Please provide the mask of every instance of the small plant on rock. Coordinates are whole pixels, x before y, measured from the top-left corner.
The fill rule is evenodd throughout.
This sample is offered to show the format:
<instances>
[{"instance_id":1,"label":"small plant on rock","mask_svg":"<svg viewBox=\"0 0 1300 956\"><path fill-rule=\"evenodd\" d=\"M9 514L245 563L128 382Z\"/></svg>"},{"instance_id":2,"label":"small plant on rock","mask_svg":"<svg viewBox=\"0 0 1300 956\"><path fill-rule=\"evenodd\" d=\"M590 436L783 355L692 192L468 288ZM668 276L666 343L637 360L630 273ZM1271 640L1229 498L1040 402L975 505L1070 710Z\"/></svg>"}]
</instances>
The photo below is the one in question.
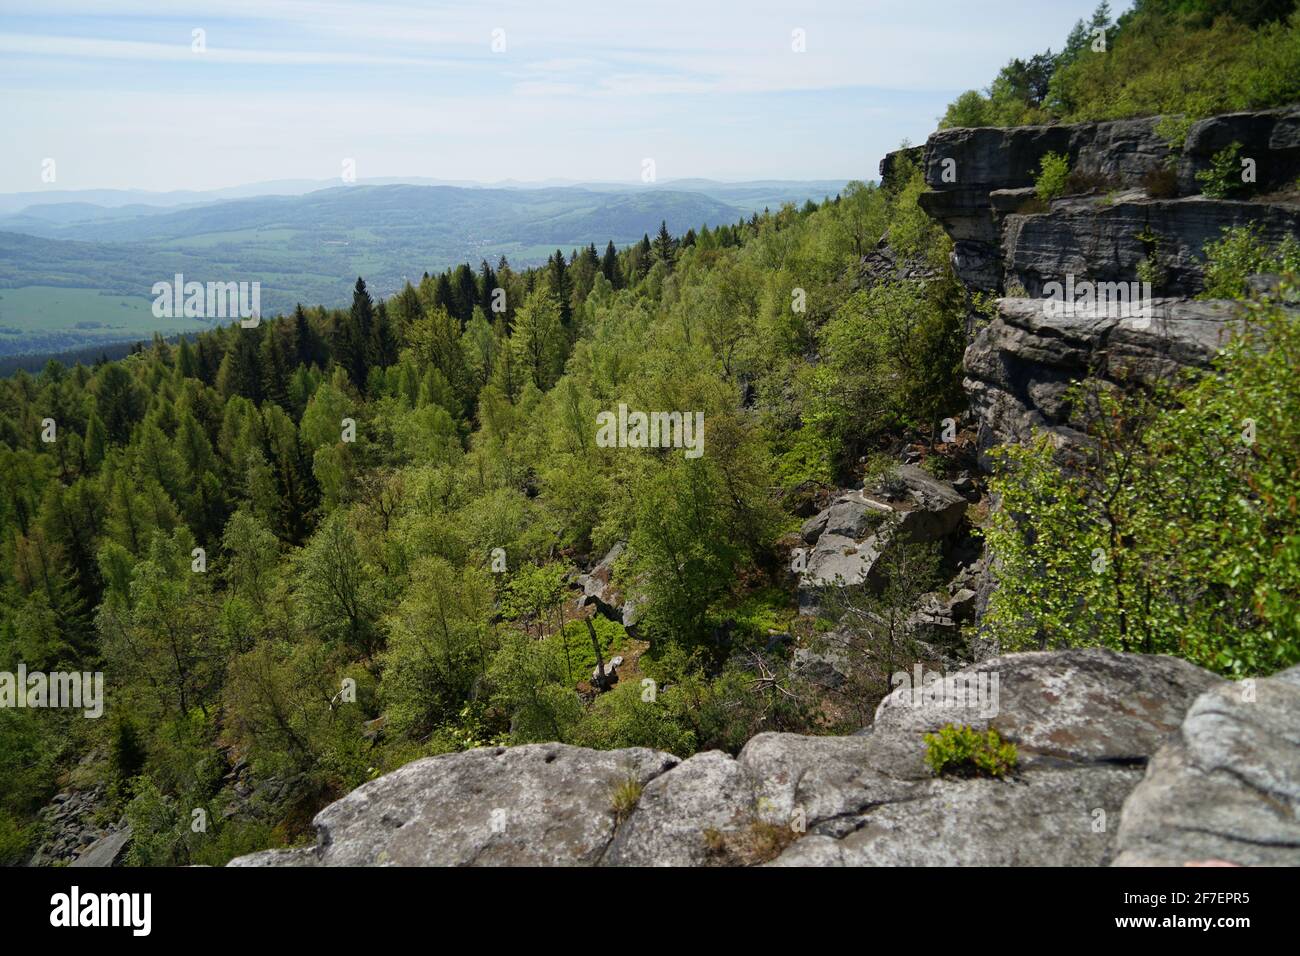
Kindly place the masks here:
<instances>
[{"instance_id":1,"label":"small plant on rock","mask_svg":"<svg viewBox=\"0 0 1300 956\"><path fill-rule=\"evenodd\" d=\"M967 725L947 724L936 733L925 735L927 762L936 776L941 775L1005 777L1017 766L1018 758L1015 744L1002 741L999 733L990 728L983 735Z\"/></svg>"},{"instance_id":2,"label":"small plant on rock","mask_svg":"<svg viewBox=\"0 0 1300 956\"><path fill-rule=\"evenodd\" d=\"M630 776L615 788L612 795L612 808L617 822L621 823L629 817L637 805L641 796L643 787L640 781Z\"/></svg>"},{"instance_id":3,"label":"small plant on rock","mask_svg":"<svg viewBox=\"0 0 1300 956\"><path fill-rule=\"evenodd\" d=\"M1040 159L1040 174L1035 183L1036 196L1043 201L1049 201L1064 194L1070 173L1069 161L1067 156L1050 151Z\"/></svg>"},{"instance_id":4,"label":"small plant on rock","mask_svg":"<svg viewBox=\"0 0 1300 956\"><path fill-rule=\"evenodd\" d=\"M1243 145L1239 142L1234 142L1212 157L1210 168L1197 173L1196 178L1202 185L1202 193L1208 197L1218 199L1228 198L1244 191L1246 185L1242 182L1240 152Z\"/></svg>"}]
</instances>

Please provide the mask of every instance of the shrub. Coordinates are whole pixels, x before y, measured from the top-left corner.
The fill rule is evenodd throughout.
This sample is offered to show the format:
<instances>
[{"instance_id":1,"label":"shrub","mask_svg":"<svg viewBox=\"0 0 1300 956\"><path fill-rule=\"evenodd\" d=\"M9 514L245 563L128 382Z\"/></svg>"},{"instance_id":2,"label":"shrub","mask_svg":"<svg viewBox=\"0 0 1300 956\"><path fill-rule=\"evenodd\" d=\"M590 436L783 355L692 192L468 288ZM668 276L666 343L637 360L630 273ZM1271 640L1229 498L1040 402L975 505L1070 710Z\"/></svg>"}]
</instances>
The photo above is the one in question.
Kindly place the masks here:
<instances>
[{"instance_id":1,"label":"shrub","mask_svg":"<svg viewBox=\"0 0 1300 956\"><path fill-rule=\"evenodd\" d=\"M1210 198L1221 199L1245 192L1245 185L1241 180L1240 142L1234 142L1212 157L1210 168L1197 173L1196 178L1202 185L1202 193Z\"/></svg>"},{"instance_id":2,"label":"shrub","mask_svg":"<svg viewBox=\"0 0 1300 956\"><path fill-rule=\"evenodd\" d=\"M1117 182L1114 178L1099 172L1074 169L1068 174L1065 185L1065 193L1071 195L1088 194L1103 191L1113 186Z\"/></svg>"},{"instance_id":3,"label":"shrub","mask_svg":"<svg viewBox=\"0 0 1300 956\"><path fill-rule=\"evenodd\" d=\"M1300 513L1295 504L1295 475L1300 469L1300 380L1294 373L1294 357L1300 349L1300 326L1275 302L1251 302L1242 334L1223 351L1212 371L1189 385L1120 393L1090 382L1071 394L1072 424L1089 435L1090 444L1065 452L1071 459L1063 469L1060 450L1046 435L1031 445L1003 447L989 489L1003 502L984 529L1000 578L984 621L1004 652L1098 645L1120 651L1174 655L1233 678L1264 675L1300 662Z\"/></svg>"},{"instance_id":4,"label":"shrub","mask_svg":"<svg viewBox=\"0 0 1300 956\"><path fill-rule=\"evenodd\" d=\"M9 812L0 807L0 866L17 866L25 856L31 841L32 828L25 826Z\"/></svg>"},{"instance_id":5,"label":"shrub","mask_svg":"<svg viewBox=\"0 0 1300 956\"><path fill-rule=\"evenodd\" d=\"M1065 155L1049 152L1040 159L1040 173L1035 183L1037 197L1045 202L1064 194L1070 173L1069 160Z\"/></svg>"},{"instance_id":6,"label":"shrub","mask_svg":"<svg viewBox=\"0 0 1300 956\"><path fill-rule=\"evenodd\" d=\"M1159 290L1167 280L1167 272L1161 263L1160 254L1161 237L1147 227L1135 237L1144 244L1147 255L1137 266L1136 271L1139 280L1150 284L1154 289Z\"/></svg>"},{"instance_id":7,"label":"shrub","mask_svg":"<svg viewBox=\"0 0 1300 956\"><path fill-rule=\"evenodd\" d=\"M1007 776L1017 766L1018 758L1015 744L1003 742L998 732L990 727L983 735L966 725L947 724L938 733L925 735L927 762L936 776L946 773L961 776L976 776L981 775L999 778Z\"/></svg>"},{"instance_id":8,"label":"shrub","mask_svg":"<svg viewBox=\"0 0 1300 956\"><path fill-rule=\"evenodd\" d=\"M1264 273L1300 272L1300 241L1289 235L1274 249L1269 249L1262 240L1257 224L1225 228L1220 239L1205 246L1206 263L1204 271L1206 287L1199 297L1206 299L1240 299L1246 296L1246 281L1249 276Z\"/></svg>"}]
</instances>

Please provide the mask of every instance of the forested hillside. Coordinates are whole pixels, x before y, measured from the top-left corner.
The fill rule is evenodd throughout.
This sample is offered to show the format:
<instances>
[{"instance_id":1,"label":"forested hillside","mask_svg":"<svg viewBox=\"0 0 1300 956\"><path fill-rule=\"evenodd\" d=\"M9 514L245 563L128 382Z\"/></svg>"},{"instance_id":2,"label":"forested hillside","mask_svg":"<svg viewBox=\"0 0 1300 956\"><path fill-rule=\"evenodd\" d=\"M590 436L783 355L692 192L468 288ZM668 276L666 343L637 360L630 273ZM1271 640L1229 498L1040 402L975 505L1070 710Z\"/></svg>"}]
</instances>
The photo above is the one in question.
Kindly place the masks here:
<instances>
[{"instance_id":1,"label":"forested hillside","mask_svg":"<svg viewBox=\"0 0 1300 956\"><path fill-rule=\"evenodd\" d=\"M944 127L1010 126L1039 123L1113 119L1169 114L1169 137L1174 141L1192 120L1218 113L1279 105L1300 100L1300 29L1295 0L1137 0L1129 11L1116 18L1104 0L1087 21L1079 21L1059 49L1008 62L985 91L968 91L952 103L940 123Z\"/></svg>"},{"instance_id":2,"label":"forested hillside","mask_svg":"<svg viewBox=\"0 0 1300 956\"><path fill-rule=\"evenodd\" d=\"M493 741L573 740L601 747L640 743L686 753L705 747L736 748L760 728L816 729L819 716L775 685L757 694L739 651L766 647L769 629L788 626L795 613L779 536L795 524L788 501L801 488L851 473L885 431L929 430L960 403L961 297L953 280L864 287L858 263L888 230L891 252L945 269L946 240L915 206L921 180L914 171L891 193L857 183L824 207L787 208L740 225L555 256L547 268L516 273L504 262L429 276L386 302L375 302L359 279L350 311L306 309L248 330L237 324L173 348L160 342L122 361L18 375L3 383L4 573L3 667L105 670L111 717L95 722L26 710L1 710L5 855L22 854L30 818L63 770L86 752L136 826L136 861L209 860L292 836L316 806L413 757ZM597 618L603 655L633 658L667 689L646 709L634 679L595 699L588 686L596 652L563 582L578 558L602 553L627 540L629 560L617 573L635 588L642 611L636 641L617 622ZM248 759L256 775L294 778L298 814L280 827L232 823L191 834L189 808L208 807L234 759ZM705 455L690 460L678 449L599 448L594 441L596 413L619 405L704 413ZM341 704L345 677L355 680L355 703ZM57 440L42 441L43 419L57 422ZM366 723L384 715L381 745Z\"/></svg>"}]
</instances>

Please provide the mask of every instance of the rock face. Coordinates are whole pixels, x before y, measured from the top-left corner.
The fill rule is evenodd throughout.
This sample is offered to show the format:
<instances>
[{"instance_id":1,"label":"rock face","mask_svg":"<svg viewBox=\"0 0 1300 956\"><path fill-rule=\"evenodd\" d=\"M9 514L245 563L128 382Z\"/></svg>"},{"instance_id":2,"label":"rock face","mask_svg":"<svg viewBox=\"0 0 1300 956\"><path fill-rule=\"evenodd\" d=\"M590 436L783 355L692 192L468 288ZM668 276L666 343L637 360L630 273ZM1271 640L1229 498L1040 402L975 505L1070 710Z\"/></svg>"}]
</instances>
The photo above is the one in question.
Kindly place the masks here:
<instances>
[{"instance_id":1,"label":"rock face","mask_svg":"<svg viewBox=\"0 0 1300 956\"><path fill-rule=\"evenodd\" d=\"M421 760L359 788L316 816L317 846L247 855L230 865L716 865L770 862L780 865L1090 865L1208 858L1300 864L1295 820L1300 778L1296 747L1300 715L1300 669L1258 683L1258 703L1235 704L1242 688L1174 658L1077 650L1007 655L925 685L924 694L903 685L881 703L873 726L855 737L815 737L770 733L752 738L736 758L713 751L684 760L650 750L592 751L555 744L477 750ZM1010 779L934 777L925 762L924 735L950 722L994 729L1018 747L1019 767ZM617 808L616 792L637 794L636 806Z\"/></svg>"},{"instance_id":2,"label":"rock face","mask_svg":"<svg viewBox=\"0 0 1300 956\"><path fill-rule=\"evenodd\" d=\"M1246 865L1297 865L1300 861L1300 695L1299 667L1249 685L1221 684L1201 695L1190 708L1174 741L1155 756L1144 779L1125 801L1118 838L1120 851L1117 863L1124 865L1177 865L1214 860Z\"/></svg>"},{"instance_id":3,"label":"rock face","mask_svg":"<svg viewBox=\"0 0 1300 956\"><path fill-rule=\"evenodd\" d=\"M1204 368L1228 339L1237 322L1233 303L1162 299L1153 300L1150 322L1143 328L1136 321L1107 315L1105 308L1077 309L1069 316L1048 316L1040 299L1006 298L999 300L997 316L976 334L965 355L965 387L979 425L979 447L982 455L998 443L1027 441L1036 429L1046 429L1068 443L1082 438L1070 425L1065 393L1073 382L1090 376L1118 385L1168 380L1185 368Z\"/></svg>"},{"instance_id":4,"label":"rock face","mask_svg":"<svg viewBox=\"0 0 1300 956\"><path fill-rule=\"evenodd\" d=\"M132 828L128 825L107 835L89 846L76 858L69 865L73 867L111 867L119 864L124 857L132 836Z\"/></svg>"},{"instance_id":5,"label":"rock face","mask_svg":"<svg viewBox=\"0 0 1300 956\"><path fill-rule=\"evenodd\" d=\"M974 290L999 291L1014 283L1036 296L1046 281L1061 281L1066 273L1095 281L1135 281L1139 264L1151 257L1166 274L1158 295L1193 295L1203 288L1203 247L1227 226L1257 223L1266 239L1275 242L1300 230L1300 207L1294 197L1280 202L1214 201L1203 196L1197 174L1210 168L1214 155L1234 142L1242 143L1241 157L1256 161L1256 195L1293 184L1300 173L1300 108L1212 116L1192 125L1180 147L1174 150L1159 131L1161 117L1069 125L941 130L927 140L923 163L929 192L921 196L922 207L941 223L954 241L954 265L959 276ZM1077 188L1091 194L1061 197L1044 209L1027 207L1045 153L1067 155ZM898 159L891 155L881 165L882 176L892 174Z\"/></svg>"}]
</instances>

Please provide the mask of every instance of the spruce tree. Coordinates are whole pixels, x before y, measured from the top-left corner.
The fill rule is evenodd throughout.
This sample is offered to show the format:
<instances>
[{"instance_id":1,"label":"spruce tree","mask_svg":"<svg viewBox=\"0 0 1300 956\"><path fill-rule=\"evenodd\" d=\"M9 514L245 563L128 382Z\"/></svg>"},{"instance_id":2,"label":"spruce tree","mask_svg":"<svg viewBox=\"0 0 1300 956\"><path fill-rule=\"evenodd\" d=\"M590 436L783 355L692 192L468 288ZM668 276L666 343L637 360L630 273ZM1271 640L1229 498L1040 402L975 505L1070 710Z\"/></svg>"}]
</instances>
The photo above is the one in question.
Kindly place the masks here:
<instances>
[{"instance_id":1,"label":"spruce tree","mask_svg":"<svg viewBox=\"0 0 1300 956\"><path fill-rule=\"evenodd\" d=\"M674 266L676 243L666 227L666 221L661 221L661 227L653 243L655 259L663 263L670 269Z\"/></svg>"},{"instance_id":2,"label":"spruce tree","mask_svg":"<svg viewBox=\"0 0 1300 956\"><path fill-rule=\"evenodd\" d=\"M614 245L611 239L607 244L601 263L601 272L615 290L621 288L622 284L618 266L618 256Z\"/></svg>"}]
</instances>

